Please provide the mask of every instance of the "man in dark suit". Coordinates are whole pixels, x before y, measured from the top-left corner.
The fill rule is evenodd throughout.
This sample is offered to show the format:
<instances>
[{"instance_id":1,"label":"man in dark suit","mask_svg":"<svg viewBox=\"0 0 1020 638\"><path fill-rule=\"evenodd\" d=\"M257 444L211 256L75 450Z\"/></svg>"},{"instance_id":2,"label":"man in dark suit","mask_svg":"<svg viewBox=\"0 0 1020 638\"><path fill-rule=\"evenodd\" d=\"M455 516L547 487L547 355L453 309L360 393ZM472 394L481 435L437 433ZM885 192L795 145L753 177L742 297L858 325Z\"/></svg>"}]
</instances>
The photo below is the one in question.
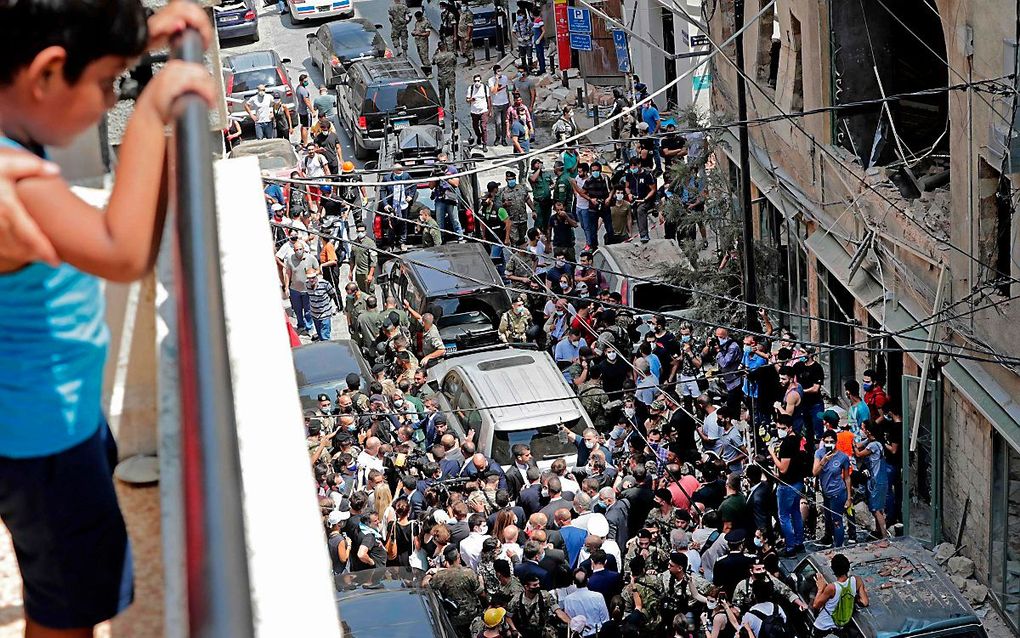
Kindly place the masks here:
<instances>
[{"instance_id":1,"label":"man in dark suit","mask_svg":"<svg viewBox=\"0 0 1020 638\"><path fill-rule=\"evenodd\" d=\"M772 522L776 507L776 498L771 485L764 477L764 473L760 467L752 464L745 467L745 475L751 485L750 489L747 495L747 505L755 529L760 529L767 539L771 539L773 530Z\"/></svg>"},{"instance_id":2,"label":"man in dark suit","mask_svg":"<svg viewBox=\"0 0 1020 638\"><path fill-rule=\"evenodd\" d=\"M467 505L463 502L457 502L452 507L452 511L455 522L447 525L451 535L450 542L454 547L459 547L461 541L468 537L471 531L467 523L468 513Z\"/></svg>"},{"instance_id":3,"label":"man in dark suit","mask_svg":"<svg viewBox=\"0 0 1020 638\"><path fill-rule=\"evenodd\" d=\"M549 573L552 579L553 588L568 587L572 581L572 574L567 563L566 553L547 544L543 550L538 561L538 565Z\"/></svg>"},{"instance_id":4,"label":"man in dark suit","mask_svg":"<svg viewBox=\"0 0 1020 638\"><path fill-rule=\"evenodd\" d=\"M507 489L507 483L506 476L500 465L494 460L486 457L480 453L475 453L461 471L460 476L472 478L482 475L488 476L495 475L499 477L498 489Z\"/></svg>"},{"instance_id":5,"label":"man in dark suit","mask_svg":"<svg viewBox=\"0 0 1020 638\"><path fill-rule=\"evenodd\" d=\"M532 467L527 470L526 475L529 485L522 490L517 501L518 505L522 507L527 517L529 517L540 510L542 506L541 502L542 498L541 493L542 485L538 482L542 472L536 467Z\"/></svg>"},{"instance_id":6,"label":"man in dark suit","mask_svg":"<svg viewBox=\"0 0 1020 638\"><path fill-rule=\"evenodd\" d=\"M618 572L606 568L607 554L600 549L592 553L590 560L592 564L592 569L588 579L588 588L603 595L608 606L613 596L617 595L622 591L623 585L622 578Z\"/></svg>"},{"instance_id":7,"label":"man in dark suit","mask_svg":"<svg viewBox=\"0 0 1020 638\"><path fill-rule=\"evenodd\" d=\"M515 525L519 527L523 527L526 517L523 508L516 506L510 506L510 493L506 490L497 490L495 497L495 504L497 509L488 517L487 522L490 529L494 528L496 519L499 513L503 511L509 511L513 513L516 519Z\"/></svg>"},{"instance_id":8,"label":"man in dark suit","mask_svg":"<svg viewBox=\"0 0 1020 638\"><path fill-rule=\"evenodd\" d=\"M553 475L547 480L545 486L548 494L549 502L539 511L546 516L548 526L553 529L556 527L555 518L555 512L559 509L571 507L571 502L563 497L561 482L558 476Z\"/></svg>"},{"instance_id":9,"label":"man in dark suit","mask_svg":"<svg viewBox=\"0 0 1020 638\"><path fill-rule=\"evenodd\" d=\"M734 590L739 582L748 578L754 559L744 554L742 550L746 535L744 529L735 529L725 534L725 540L728 546L728 553L717 560L714 565L713 572L713 584L721 588L731 599Z\"/></svg>"},{"instance_id":10,"label":"man in dark suit","mask_svg":"<svg viewBox=\"0 0 1020 638\"><path fill-rule=\"evenodd\" d=\"M607 506L605 516L610 526L609 538L615 541L621 549L625 547L629 537L629 502L624 500L617 500L614 488L610 487L604 487L599 492L599 500Z\"/></svg>"},{"instance_id":11,"label":"man in dark suit","mask_svg":"<svg viewBox=\"0 0 1020 638\"><path fill-rule=\"evenodd\" d=\"M523 549L523 560L514 569L514 573L521 582L524 582L526 577L534 576L539 578L541 588L548 591L553 588L553 581L548 571L539 565L538 560L542 553L542 544L534 540L529 540L525 545Z\"/></svg>"},{"instance_id":12,"label":"man in dark suit","mask_svg":"<svg viewBox=\"0 0 1020 638\"><path fill-rule=\"evenodd\" d=\"M631 473L635 480L635 485L621 492L620 499L629 502L628 527L628 533L631 537L641 528L654 505L654 494L644 464L634 468Z\"/></svg>"},{"instance_id":13,"label":"man in dark suit","mask_svg":"<svg viewBox=\"0 0 1020 638\"><path fill-rule=\"evenodd\" d=\"M506 473L507 487L512 499L516 500L519 496L523 488L530 483L526 479L526 473L530 468L535 467L530 448L524 444L518 443L511 446L511 451L513 458L513 464Z\"/></svg>"}]
</instances>

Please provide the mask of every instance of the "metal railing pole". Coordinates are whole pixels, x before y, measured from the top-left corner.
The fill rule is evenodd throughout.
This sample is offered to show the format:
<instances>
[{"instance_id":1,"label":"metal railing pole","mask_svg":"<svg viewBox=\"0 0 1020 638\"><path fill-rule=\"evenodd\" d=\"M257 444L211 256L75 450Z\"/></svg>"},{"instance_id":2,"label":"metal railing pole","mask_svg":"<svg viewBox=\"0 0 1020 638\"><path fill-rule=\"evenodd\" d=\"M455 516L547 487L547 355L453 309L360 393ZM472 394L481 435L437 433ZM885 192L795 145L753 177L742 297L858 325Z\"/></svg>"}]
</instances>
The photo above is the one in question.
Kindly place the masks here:
<instances>
[{"instance_id":1,"label":"metal railing pole","mask_svg":"<svg viewBox=\"0 0 1020 638\"><path fill-rule=\"evenodd\" d=\"M192 638L254 637L244 523L241 476L223 303L208 106L198 97L185 95L175 105L171 196L176 215L176 286L182 422L181 461L183 466L189 627ZM200 36L189 29L178 38L171 57L190 62L203 63L203 48Z\"/></svg>"}]
</instances>

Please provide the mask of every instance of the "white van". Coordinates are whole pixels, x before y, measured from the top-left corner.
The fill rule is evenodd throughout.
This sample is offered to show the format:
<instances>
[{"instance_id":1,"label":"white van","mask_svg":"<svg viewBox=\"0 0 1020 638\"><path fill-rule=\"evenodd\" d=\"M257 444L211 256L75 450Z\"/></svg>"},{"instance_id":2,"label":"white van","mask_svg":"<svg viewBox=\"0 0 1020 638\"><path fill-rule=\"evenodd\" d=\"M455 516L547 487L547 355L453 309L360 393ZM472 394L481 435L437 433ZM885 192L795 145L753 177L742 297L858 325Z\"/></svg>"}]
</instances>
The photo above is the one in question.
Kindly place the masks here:
<instances>
[{"instance_id":1,"label":"white van","mask_svg":"<svg viewBox=\"0 0 1020 638\"><path fill-rule=\"evenodd\" d=\"M675 239L653 239L646 243L630 242L602 246L593 253L593 267L601 271L610 291L621 293L623 306L657 312L666 312L686 309L690 302L690 294L665 283L655 283L661 279L660 272L665 265L681 264L693 269ZM615 273L628 273L628 277Z\"/></svg>"},{"instance_id":2,"label":"white van","mask_svg":"<svg viewBox=\"0 0 1020 638\"><path fill-rule=\"evenodd\" d=\"M460 437L469 429L475 429L476 449L505 467L512 465L511 447L519 442L530 446L533 457L540 468L548 468L555 459L564 458L570 467L576 462L576 448L573 442L564 442L558 431L560 422L578 434L592 425L588 415L548 353L534 350L497 346L459 353L440 362L429 370L429 384L435 390L442 410L448 414L448 422Z\"/></svg>"}]
</instances>

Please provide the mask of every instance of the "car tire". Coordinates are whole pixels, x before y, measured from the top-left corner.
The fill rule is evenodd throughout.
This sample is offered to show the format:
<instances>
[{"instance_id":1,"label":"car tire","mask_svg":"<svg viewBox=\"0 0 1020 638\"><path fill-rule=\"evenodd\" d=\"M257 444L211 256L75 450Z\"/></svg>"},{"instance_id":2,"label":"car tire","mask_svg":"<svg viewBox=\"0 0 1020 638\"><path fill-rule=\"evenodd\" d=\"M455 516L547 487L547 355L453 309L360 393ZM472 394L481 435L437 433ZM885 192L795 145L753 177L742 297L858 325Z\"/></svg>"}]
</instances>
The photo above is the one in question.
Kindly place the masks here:
<instances>
[{"instance_id":1,"label":"car tire","mask_svg":"<svg viewBox=\"0 0 1020 638\"><path fill-rule=\"evenodd\" d=\"M354 154L357 159L362 160L369 158L371 155L371 150L363 146L359 141L357 135L352 135L352 139L354 148Z\"/></svg>"},{"instance_id":2,"label":"car tire","mask_svg":"<svg viewBox=\"0 0 1020 638\"><path fill-rule=\"evenodd\" d=\"M261 41L260 40L260 33L257 27L253 35L251 40L253 43Z\"/></svg>"}]
</instances>

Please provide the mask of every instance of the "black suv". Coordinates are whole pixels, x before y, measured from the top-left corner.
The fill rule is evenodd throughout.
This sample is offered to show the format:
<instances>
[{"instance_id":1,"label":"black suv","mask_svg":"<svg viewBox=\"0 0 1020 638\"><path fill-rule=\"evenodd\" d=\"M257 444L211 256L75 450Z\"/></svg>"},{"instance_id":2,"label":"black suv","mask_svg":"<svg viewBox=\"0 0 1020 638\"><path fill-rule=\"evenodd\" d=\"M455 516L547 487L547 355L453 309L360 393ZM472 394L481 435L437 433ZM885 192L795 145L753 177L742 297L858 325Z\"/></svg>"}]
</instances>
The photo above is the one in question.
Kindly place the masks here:
<instances>
[{"instance_id":1,"label":"black suv","mask_svg":"<svg viewBox=\"0 0 1020 638\"><path fill-rule=\"evenodd\" d=\"M385 296L393 295L401 305L406 300L415 311L420 313L431 312L448 352L498 342L497 329L502 314L510 309L510 297L504 289L502 280L487 252L480 243L446 243L440 246L408 252L399 259L392 259L383 265L379 281Z\"/></svg>"},{"instance_id":2,"label":"black suv","mask_svg":"<svg viewBox=\"0 0 1020 638\"><path fill-rule=\"evenodd\" d=\"M379 149L387 127L399 128L411 124L443 124L444 112L439 99L429 79L405 58L363 60L350 66L346 76L337 87L340 121L350 134L354 144L355 156L360 159L367 159L370 150Z\"/></svg>"}]
</instances>

